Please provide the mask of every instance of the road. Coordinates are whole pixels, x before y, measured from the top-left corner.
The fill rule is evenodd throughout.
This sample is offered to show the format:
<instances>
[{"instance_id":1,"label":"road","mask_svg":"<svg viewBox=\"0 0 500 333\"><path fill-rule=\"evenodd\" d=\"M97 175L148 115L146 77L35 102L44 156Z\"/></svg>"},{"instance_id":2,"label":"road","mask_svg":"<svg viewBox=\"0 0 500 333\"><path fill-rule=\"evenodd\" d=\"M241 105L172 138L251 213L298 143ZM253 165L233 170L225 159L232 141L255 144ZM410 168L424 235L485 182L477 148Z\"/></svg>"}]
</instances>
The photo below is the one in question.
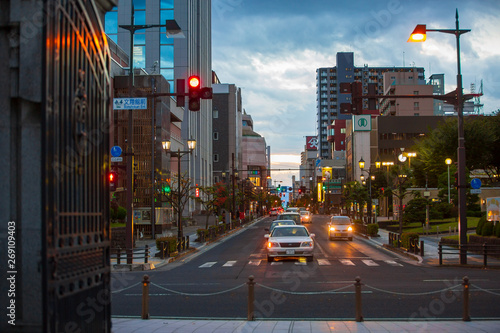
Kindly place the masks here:
<instances>
[{"instance_id":1,"label":"road","mask_svg":"<svg viewBox=\"0 0 500 333\"><path fill-rule=\"evenodd\" d=\"M490 269L486 270L454 267L439 267L422 265L411 259L399 256L357 235L353 241L329 241L326 234L327 216L315 215L308 229L315 234L315 256L313 262L307 263L303 260L281 260L269 263L266 259L264 234L272 219L266 218L250 226L233 236L225 238L183 259L147 273L151 277L149 311L151 316L186 318L247 318L248 277L253 276L255 280L255 318L292 319L355 319L355 278L359 276L362 283L362 305L364 319L433 319L461 319L463 311L462 278L467 275L471 282L470 315L475 318L500 318L500 270ZM137 316L141 315L142 279L144 272L112 273L112 315L117 316Z\"/></svg>"}]
</instances>

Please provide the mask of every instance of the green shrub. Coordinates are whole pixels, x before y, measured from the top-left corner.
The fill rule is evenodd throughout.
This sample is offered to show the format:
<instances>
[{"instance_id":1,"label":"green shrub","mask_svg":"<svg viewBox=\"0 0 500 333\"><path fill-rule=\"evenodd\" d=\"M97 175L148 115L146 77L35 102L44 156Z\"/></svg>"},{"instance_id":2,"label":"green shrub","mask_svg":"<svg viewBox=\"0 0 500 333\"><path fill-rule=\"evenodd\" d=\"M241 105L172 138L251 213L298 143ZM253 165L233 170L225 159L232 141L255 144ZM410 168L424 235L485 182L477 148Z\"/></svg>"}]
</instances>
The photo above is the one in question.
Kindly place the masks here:
<instances>
[{"instance_id":1,"label":"green shrub","mask_svg":"<svg viewBox=\"0 0 500 333\"><path fill-rule=\"evenodd\" d=\"M500 222L497 222L494 228L494 234L495 236L500 238Z\"/></svg>"},{"instance_id":2,"label":"green shrub","mask_svg":"<svg viewBox=\"0 0 500 333\"><path fill-rule=\"evenodd\" d=\"M487 221L484 225L482 229L482 236L491 236L493 235L493 231L494 227L493 222L489 221Z\"/></svg>"},{"instance_id":3,"label":"green shrub","mask_svg":"<svg viewBox=\"0 0 500 333\"><path fill-rule=\"evenodd\" d=\"M413 242L418 242L419 238L419 234L417 233L403 233L401 236L401 246L408 249L409 247L410 249L410 243Z\"/></svg>"},{"instance_id":4,"label":"green shrub","mask_svg":"<svg viewBox=\"0 0 500 333\"><path fill-rule=\"evenodd\" d=\"M116 219L120 220L124 220L126 218L127 214L127 210L123 207L119 206L117 211L116 214Z\"/></svg>"},{"instance_id":5,"label":"green shrub","mask_svg":"<svg viewBox=\"0 0 500 333\"><path fill-rule=\"evenodd\" d=\"M376 236L378 233L379 228L378 224L368 224L367 227L367 231L368 235L372 236Z\"/></svg>"},{"instance_id":6,"label":"green shrub","mask_svg":"<svg viewBox=\"0 0 500 333\"><path fill-rule=\"evenodd\" d=\"M170 253L175 252L177 249L177 237L173 236L169 236L171 237L160 237L156 239L156 246L157 250L161 250L160 245L161 242L169 242L169 249Z\"/></svg>"},{"instance_id":7,"label":"green shrub","mask_svg":"<svg viewBox=\"0 0 500 333\"><path fill-rule=\"evenodd\" d=\"M476 234L478 235L482 235L482 229L484 225L486 222L486 216L482 216L478 222L476 229Z\"/></svg>"}]
</instances>

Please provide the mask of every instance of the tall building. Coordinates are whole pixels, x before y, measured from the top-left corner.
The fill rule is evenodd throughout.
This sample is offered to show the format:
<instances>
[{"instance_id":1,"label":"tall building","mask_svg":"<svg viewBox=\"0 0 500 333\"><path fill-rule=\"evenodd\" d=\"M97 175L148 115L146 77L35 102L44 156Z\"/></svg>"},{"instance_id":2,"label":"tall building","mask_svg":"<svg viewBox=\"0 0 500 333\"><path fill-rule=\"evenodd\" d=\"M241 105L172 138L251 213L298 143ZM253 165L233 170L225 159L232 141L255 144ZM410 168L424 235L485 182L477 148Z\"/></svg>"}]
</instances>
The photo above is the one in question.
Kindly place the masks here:
<instances>
[{"instance_id":1,"label":"tall building","mask_svg":"<svg viewBox=\"0 0 500 333\"><path fill-rule=\"evenodd\" d=\"M242 117L241 89L233 84L213 84L213 115L212 122L213 132L212 136L213 144L213 164L214 182L229 182L231 178L233 169L236 170L240 169L241 163Z\"/></svg>"},{"instance_id":2,"label":"tall building","mask_svg":"<svg viewBox=\"0 0 500 333\"><path fill-rule=\"evenodd\" d=\"M211 86L212 81L211 58L211 0L120 0L118 6L105 15L105 33L126 52L130 53L131 33L119 25L131 25L132 9L134 9L134 25L165 25L166 20L175 20L183 33L178 35L167 35L166 27L150 27L135 31L133 41L133 67L141 69L148 74L160 74L170 83L170 92L175 92L176 79L186 79L191 75L200 75L202 87ZM187 149L186 141L194 138L197 142L195 151L189 156L189 167L186 168L192 181L200 186L210 186L212 182L212 100L202 100L200 112L191 112L185 106L180 135L168 138L172 143L172 150ZM192 211L198 208L196 201L190 200L188 210Z\"/></svg>"},{"instance_id":3,"label":"tall building","mask_svg":"<svg viewBox=\"0 0 500 333\"><path fill-rule=\"evenodd\" d=\"M383 74L387 72L414 72L419 80L424 80L424 68L396 67L370 67L367 65L360 67L354 67L354 53L350 52L339 52L336 56L336 66L320 68L316 69L317 93L317 127L319 150L319 157L327 159L332 159L334 149L331 143L328 139L329 134L328 127L335 119L350 119L352 114L341 113L340 103L351 103L351 98L350 94L340 94L340 84L358 81L362 82L363 94L368 94L368 85L371 83L375 84L375 93L379 94L383 94ZM368 110L368 101L364 99L363 104L363 110ZM332 141L335 136L331 136Z\"/></svg>"}]
</instances>

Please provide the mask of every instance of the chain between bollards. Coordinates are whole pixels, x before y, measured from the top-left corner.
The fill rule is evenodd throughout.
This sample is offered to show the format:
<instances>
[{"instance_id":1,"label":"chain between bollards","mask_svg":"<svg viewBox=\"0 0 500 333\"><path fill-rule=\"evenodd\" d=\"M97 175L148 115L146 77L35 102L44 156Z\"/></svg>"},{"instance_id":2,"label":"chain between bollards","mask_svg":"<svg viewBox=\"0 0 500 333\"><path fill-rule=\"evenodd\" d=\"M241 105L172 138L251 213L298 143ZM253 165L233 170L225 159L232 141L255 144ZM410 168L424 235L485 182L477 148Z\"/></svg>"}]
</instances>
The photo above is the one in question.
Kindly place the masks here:
<instances>
[{"instance_id":1,"label":"chain between bollards","mask_svg":"<svg viewBox=\"0 0 500 333\"><path fill-rule=\"evenodd\" d=\"M249 321L253 321L254 319L254 287L255 283L253 274L248 279L250 280L247 282L248 288L248 302L247 309L248 307L247 320Z\"/></svg>"},{"instance_id":2,"label":"chain between bollards","mask_svg":"<svg viewBox=\"0 0 500 333\"><path fill-rule=\"evenodd\" d=\"M469 313L469 279L466 275L463 279L463 284L462 282L463 288L463 315L462 320L465 321L471 321L471 319Z\"/></svg>"},{"instance_id":3,"label":"chain between bollards","mask_svg":"<svg viewBox=\"0 0 500 333\"><path fill-rule=\"evenodd\" d=\"M149 283L150 283L148 275L144 275L142 283L143 287L142 292L143 290L142 297L142 319L149 319Z\"/></svg>"},{"instance_id":4,"label":"chain between bollards","mask_svg":"<svg viewBox=\"0 0 500 333\"><path fill-rule=\"evenodd\" d=\"M358 275L355 279L356 282L354 283L355 289L355 298L356 318L356 322L361 322L363 321L362 308L361 289L361 285L360 278Z\"/></svg>"}]
</instances>

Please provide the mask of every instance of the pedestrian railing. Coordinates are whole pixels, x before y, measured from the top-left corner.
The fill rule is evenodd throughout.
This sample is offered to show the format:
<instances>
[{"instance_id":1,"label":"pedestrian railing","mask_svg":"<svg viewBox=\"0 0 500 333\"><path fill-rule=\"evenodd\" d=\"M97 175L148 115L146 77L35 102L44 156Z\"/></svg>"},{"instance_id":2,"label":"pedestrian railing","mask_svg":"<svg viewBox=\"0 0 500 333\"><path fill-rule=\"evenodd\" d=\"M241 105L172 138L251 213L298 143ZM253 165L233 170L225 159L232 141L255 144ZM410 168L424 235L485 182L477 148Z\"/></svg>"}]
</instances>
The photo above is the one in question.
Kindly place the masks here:
<instances>
[{"instance_id":1,"label":"pedestrian railing","mask_svg":"<svg viewBox=\"0 0 500 333\"><path fill-rule=\"evenodd\" d=\"M111 259L115 258L117 260L117 264L120 266L122 258L126 263L129 256L132 260L136 259L140 259L139 260L143 259L145 264L147 264L150 256L150 250L148 245L146 245L143 249L139 248L131 249L130 250L119 248L121 247L115 248L111 248Z\"/></svg>"},{"instance_id":2,"label":"pedestrian railing","mask_svg":"<svg viewBox=\"0 0 500 333\"><path fill-rule=\"evenodd\" d=\"M471 253L483 256L483 265L486 266L488 265L488 257L500 258L500 245L488 244L486 243L482 244L478 244L470 243L462 245L458 244L458 245L443 244L442 242L439 242L438 245L439 265L443 265L443 255L455 255L460 256L461 252L462 253L472 252ZM443 245L447 246L447 248L443 248Z\"/></svg>"},{"instance_id":3,"label":"pedestrian railing","mask_svg":"<svg viewBox=\"0 0 500 333\"><path fill-rule=\"evenodd\" d=\"M461 316L463 321L471 321L470 312L469 294L472 286L474 292L483 292L487 293L491 296L500 296L499 292L493 292L489 289L485 289L470 283L469 278L465 276L460 284L458 280L448 283L443 289L412 293L381 289L370 285L361 283L361 277L356 277L352 284L347 282L343 286L333 289L322 291L295 291L279 289L261 284L255 281L254 276L249 276L248 281L228 289L209 293L192 293L174 290L158 284L151 282L149 275L144 275L142 281L119 290L112 291L113 294L121 293L126 290L137 289L137 286L142 285L142 312L141 317L144 319L150 319L149 308L149 288L154 287L170 294L184 296L183 300L189 300L195 297L213 297L229 293L232 295L238 290L247 286L247 312L246 316L248 321L252 321L258 319L254 310L254 306L259 304L259 300L255 298L255 289L258 288L269 291L270 295L268 299L276 299L276 295L281 295L281 298L294 295L341 295L345 297L346 293L354 293L355 321L360 322L364 320L362 302L362 294L378 293L404 297L423 297L428 296L431 304L437 303L435 294L441 294L441 297L447 302L452 299L463 303ZM446 293L454 293L451 297Z\"/></svg>"},{"instance_id":4,"label":"pedestrian railing","mask_svg":"<svg viewBox=\"0 0 500 333\"><path fill-rule=\"evenodd\" d=\"M417 239L410 239L409 243L407 248L402 246L401 235L398 233L389 232L388 235L388 244L394 247L403 249L404 250L410 253L417 254L421 255L419 256L424 256L424 242Z\"/></svg>"}]
</instances>

